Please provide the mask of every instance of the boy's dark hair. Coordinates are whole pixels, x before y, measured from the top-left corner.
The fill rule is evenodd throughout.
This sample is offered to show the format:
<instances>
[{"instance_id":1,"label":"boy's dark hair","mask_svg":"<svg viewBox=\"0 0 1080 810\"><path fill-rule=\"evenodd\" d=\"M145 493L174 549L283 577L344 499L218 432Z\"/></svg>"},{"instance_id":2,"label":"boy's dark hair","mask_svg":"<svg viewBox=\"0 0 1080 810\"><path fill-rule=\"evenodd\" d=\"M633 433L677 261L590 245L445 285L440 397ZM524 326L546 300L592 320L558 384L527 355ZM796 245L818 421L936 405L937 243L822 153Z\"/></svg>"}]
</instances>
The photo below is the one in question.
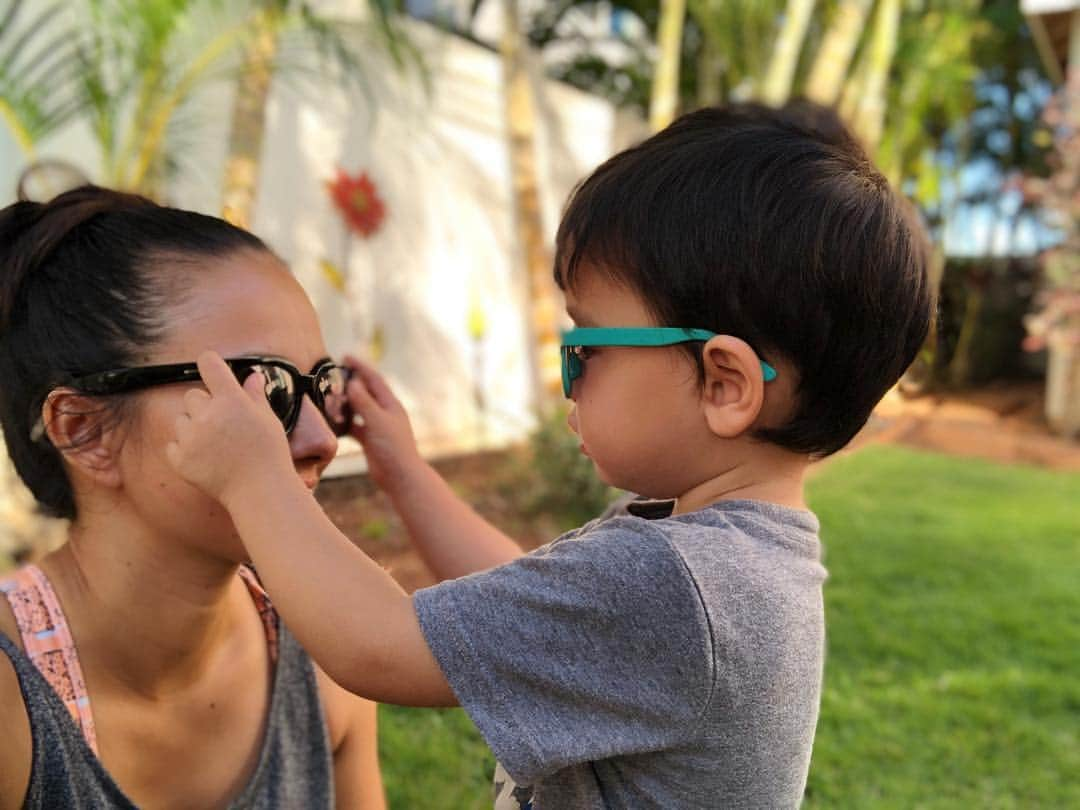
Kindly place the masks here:
<instances>
[{"instance_id":1,"label":"boy's dark hair","mask_svg":"<svg viewBox=\"0 0 1080 810\"><path fill-rule=\"evenodd\" d=\"M59 196L49 203L19 202L0 210L0 420L7 449L17 471L46 513L67 519L75 516L74 497L58 450L46 440L33 436L47 393L75 376L134 364L164 333L163 308L182 294L186 276L199 258L224 257L242 249L267 250L258 238L217 218L158 205L144 198L88 185ZM107 398L102 408L118 417L124 398Z\"/></svg>"},{"instance_id":2,"label":"boy's dark hair","mask_svg":"<svg viewBox=\"0 0 1080 810\"><path fill-rule=\"evenodd\" d=\"M743 338L767 361L775 357L789 361L798 373L795 407L786 425L759 430L759 437L795 451L823 457L843 447L864 425L875 405L911 363L927 335L932 309L926 237L911 206L894 192L832 110L798 101L778 110L752 103L700 110L684 116L646 141L609 159L574 190L557 233L555 279L561 288L572 287L582 264L637 292L661 325L706 329ZM700 343L687 346L703 373Z\"/></svg>"}]
</instances>

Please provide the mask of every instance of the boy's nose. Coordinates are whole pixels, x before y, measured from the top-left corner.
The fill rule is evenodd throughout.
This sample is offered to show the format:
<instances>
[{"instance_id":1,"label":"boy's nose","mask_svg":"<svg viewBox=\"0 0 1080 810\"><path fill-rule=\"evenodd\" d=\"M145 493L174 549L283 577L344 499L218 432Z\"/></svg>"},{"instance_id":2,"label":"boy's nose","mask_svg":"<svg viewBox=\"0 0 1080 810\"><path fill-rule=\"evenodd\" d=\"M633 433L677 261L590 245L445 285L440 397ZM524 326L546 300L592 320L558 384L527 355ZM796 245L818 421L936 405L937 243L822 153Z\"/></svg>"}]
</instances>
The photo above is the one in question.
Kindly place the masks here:
<instances>
[{"instance_id":1,"label":"boy's nose","mask_svg":"<svg viewBox=\"0 0 1080 810\"><path fill-rule=\"evenodd\" d=\"M295 462L306 461L314 462L320 474L322 470L335 457L338 447L338 440L326 420L306 394L302 401L300 414L294 428L289 437L290 451Z\"/></svg>"},{"instance_id":2,"label":"boy's nose","mask_svg":"<svg viewBox=\"0 0 1080 810\"><path fill-rule=\"evenodd\" d=\"M578 427L576 411L576 405L570 408L567 417L567 423L570 428L575 434L578 433Z\"/></svg>"}]
</instances>

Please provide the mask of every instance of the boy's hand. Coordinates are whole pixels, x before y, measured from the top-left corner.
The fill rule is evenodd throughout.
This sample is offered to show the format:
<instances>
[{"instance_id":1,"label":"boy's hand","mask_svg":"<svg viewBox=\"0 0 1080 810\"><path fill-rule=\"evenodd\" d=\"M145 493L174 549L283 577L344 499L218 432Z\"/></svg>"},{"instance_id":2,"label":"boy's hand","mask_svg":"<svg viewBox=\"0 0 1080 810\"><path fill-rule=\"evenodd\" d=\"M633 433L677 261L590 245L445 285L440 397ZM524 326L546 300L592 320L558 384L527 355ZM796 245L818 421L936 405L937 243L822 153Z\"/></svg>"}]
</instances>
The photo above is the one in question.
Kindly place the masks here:
<instances>
[{"instance_id":1,"label":"boy's hand","mask_svg":"<svg viewBox=\"0 0 1080 810\"><path fill-rule=\"evenodd\" d=\"M347 389L350 404L355 416L361 417L353 427L350 434L362 444L367 459L370 476L377 485L391 495L407 479L409 472L423 465L407 413L382 376L371 367L351 356L346 356L344 363L354 372Z\"/></svg>"},{"instance_id":2,"label":"boy's hand","mask_svg":"<svg viewBox=\"0 0 1080 810\"><path fill-rule=\"evenodd\" d=\"M202 352L197 360L200 375L207 390L193 389L186 392L184 399L185 412L176 418L176 439L167 445L166 454L171 464L182 477L226 505L237 489L257 476L273 480L287 480L295 475L290 450L281 424L270 408L264 393L265 380L260 373L252 373L241 388L232 371L215 351Z\"/></svg>"}]
</instances>

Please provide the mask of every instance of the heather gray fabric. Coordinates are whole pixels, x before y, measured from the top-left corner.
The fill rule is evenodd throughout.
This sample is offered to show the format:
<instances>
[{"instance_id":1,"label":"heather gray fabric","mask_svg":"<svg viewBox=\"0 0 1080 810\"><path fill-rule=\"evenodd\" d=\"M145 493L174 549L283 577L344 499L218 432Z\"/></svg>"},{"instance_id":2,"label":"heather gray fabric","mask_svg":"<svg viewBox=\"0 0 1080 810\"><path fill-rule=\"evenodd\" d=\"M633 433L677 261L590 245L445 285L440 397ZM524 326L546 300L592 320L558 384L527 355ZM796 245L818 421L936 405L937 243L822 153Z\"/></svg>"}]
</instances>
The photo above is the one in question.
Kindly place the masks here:
<instances>
[{"instance_id":1,"label":"heather gray fabric","mask_svg":"<svg viewBox=\"0 0 1080 810\"><path fill-rule=\"evenodd\" d=\"M670 505L631 503L633 514L595 521L508 565L416 592L413 602L425 637L454 691L501 763L496 782L497 806L555 810L678 808L792 808L801 804L818 711L823 659L824 629L818 521L811 513L753 501L730 501L690 514L670 516Z\"/></svg>"},{"instance_id":2,"label":"heather gray fabric","mask_svg":"<svg viewBox=\"0 0 1080 810\"><path fill-rule=\"evenodd\" d=\"M258 765L243 792L229 805L236 810L284 810L330 808L334 807L331 753L314 672L310 661L294 638L279 625L279 649L266 733ZM28 810L131 810L136 807L120 790L85 742L60 698L21 650L7 637L0 632L0 649L11 659L19 681L30 722L33 745L31 776L24 807Z\"/></svg>"}]
</instances>

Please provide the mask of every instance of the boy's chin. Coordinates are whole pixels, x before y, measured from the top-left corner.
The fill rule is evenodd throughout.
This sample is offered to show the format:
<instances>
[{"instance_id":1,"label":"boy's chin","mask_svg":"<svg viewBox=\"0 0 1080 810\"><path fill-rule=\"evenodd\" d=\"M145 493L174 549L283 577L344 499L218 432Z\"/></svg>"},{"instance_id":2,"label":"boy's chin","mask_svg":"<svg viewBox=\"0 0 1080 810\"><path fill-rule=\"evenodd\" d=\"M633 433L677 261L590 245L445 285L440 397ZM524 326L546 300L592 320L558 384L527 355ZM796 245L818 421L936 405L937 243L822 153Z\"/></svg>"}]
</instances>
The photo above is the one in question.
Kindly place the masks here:
<instances>
[{"instance_id":1,"label":"boy's chin","mask_svg":"<svg viewBox=\"0 0 1080 810\"><path fill-rule=\"evenodd\" d=\"M612 482L612 478L607 473L596 461L596 460L589 457L591 463L595 474L600 481L609 486L618 486Z\"/></svg>"},{"instance_id":2,"label":"boy's chin","mask_svg":"<svg viewBox=\"0 0 1080 810\"><path fill-rule=\"evenodd\" d=\"M596 461L591 459L594 472L598 479L606 485L615 489L630 491L635 491L631 483L618 476L612 474L602 468Z\"/></svg>"}]
</instances>

